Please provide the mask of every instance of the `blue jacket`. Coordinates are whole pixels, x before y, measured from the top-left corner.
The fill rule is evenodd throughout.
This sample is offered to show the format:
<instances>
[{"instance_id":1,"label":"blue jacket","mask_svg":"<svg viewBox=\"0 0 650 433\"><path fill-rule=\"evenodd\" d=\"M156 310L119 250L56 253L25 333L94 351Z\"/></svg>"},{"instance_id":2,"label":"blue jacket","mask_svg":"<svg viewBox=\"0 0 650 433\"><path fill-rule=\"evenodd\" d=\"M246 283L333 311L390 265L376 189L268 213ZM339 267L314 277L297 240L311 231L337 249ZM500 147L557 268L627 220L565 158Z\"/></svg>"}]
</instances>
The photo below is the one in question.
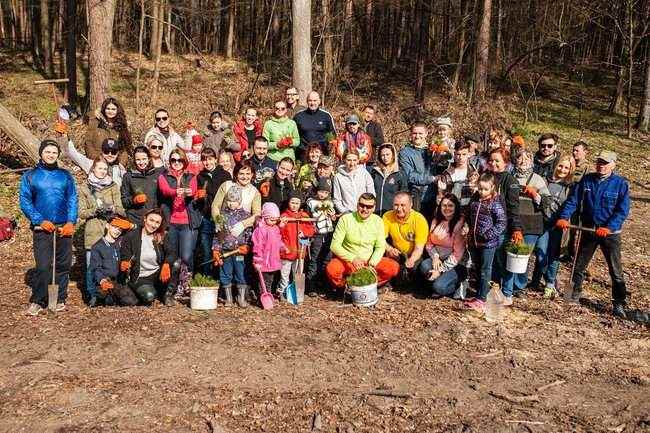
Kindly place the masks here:
<instances>
[{"instance_id":1,"label":"blue jacket","mask_svg":"<svg viewBox=\"0 0 650 433\"><path fill-rule=\"evenodd\" d=\"M400 169L408 185L409 190L413 195L415 200L419 200L422 202L428 202L435 198L435 194L433 194L435 177L431 174L431 158L430 153L427 148L420 149L415 147L410 143L401 149L398 155L398 161Z\"/></svg>"},{"instance_id":2,"label":"blue jacket","mask_svg":"<svg viewBox=\"0 0 650 433\"><path fill-rule=\"evenodd\" d=\"M295 114L293 120L296 122L301 141L299 148L306 149L309 143L315 142L319 143L324 150L328 148L328 144L324 134L330 132L336 135L333 118L329 112L320 108L315 111L308 109L303 110Z\"/></svg>"},{"instance_id":3,"label":"blue jacket","mask_svg":"<svg viewBox=\"0 0 650 433\"><path fill-rule=\"evenodd\" d=\"M28 171L22 176L19 193L20 208L33 226L39 226L45 219L55 224L76 223L78 216L78 203L77 192L74 179L67 170L60 168L48 168L40 161L36 167Z\"/></svg>"},{"instance_id":4,"label":"blue jacket","mask_svg":"<svg viewBox=\"0 0 650 433\"><path fill-rule=\"evenodd\" d=\"M590 173L585 175L573 190L565 202L558 218L563 219L569 219L579 208L582 200L582 211L580 215L583 224L588 227L605 227L614 232L620 232L623 224L630 211L630 200L629 185L626 179L615 173L601 181L596 173Z\"/></svg>"},{"instance_id":5,"label":"blue jacket","mask_svg":"<svg viewBox=\"0 0 650 433\"><path fill-rule=\"evenodd\" d=\"M91 249L90 270L94 283L98 286L102 279L110 279L115 281L119 273L119 255L120 247L119 240L110 245L103 237L95 243Z\"/></svg>"}]
</instances>

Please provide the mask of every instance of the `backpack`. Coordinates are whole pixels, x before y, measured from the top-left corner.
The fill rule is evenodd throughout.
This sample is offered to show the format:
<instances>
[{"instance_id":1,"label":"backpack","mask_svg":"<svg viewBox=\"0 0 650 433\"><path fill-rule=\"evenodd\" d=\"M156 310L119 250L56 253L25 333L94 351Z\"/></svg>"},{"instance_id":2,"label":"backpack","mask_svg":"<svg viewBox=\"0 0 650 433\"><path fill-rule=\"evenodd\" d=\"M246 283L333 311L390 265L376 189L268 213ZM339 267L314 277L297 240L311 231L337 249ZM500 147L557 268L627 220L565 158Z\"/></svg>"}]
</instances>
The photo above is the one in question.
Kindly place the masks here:
<instances>
[{"instance_id":1,"label":"backpack","mask_svg":"<svg viewBox=\"0 0 650 433\"><path fill-rule=\"evenodd\" d=\"M14 237L15 227L16 229L16 223L8 218L4 217L0 217L0 241L4 241L9 240Z\"/></svg>"}]
</instances>

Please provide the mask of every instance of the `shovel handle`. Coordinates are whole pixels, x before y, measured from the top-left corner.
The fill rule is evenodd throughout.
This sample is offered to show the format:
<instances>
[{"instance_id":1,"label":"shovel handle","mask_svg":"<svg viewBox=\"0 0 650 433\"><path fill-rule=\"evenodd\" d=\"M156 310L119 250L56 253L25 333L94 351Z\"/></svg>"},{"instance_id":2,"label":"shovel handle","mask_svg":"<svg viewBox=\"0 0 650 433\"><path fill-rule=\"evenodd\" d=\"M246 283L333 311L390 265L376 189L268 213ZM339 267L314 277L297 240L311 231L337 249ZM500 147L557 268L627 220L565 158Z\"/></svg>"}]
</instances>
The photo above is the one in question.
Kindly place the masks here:
<instances>
[{"instance_id":1,"label":"shovel handle","mask_svg":"<svg viewBox=\"0 0 650 433\"><path fill-rule=\"evenodd\" d=\"M573 225L569 225L569 229L572 229L580 231L594 232L597 231L593 228L586 227Z\"/></svg>"}]
</instances>

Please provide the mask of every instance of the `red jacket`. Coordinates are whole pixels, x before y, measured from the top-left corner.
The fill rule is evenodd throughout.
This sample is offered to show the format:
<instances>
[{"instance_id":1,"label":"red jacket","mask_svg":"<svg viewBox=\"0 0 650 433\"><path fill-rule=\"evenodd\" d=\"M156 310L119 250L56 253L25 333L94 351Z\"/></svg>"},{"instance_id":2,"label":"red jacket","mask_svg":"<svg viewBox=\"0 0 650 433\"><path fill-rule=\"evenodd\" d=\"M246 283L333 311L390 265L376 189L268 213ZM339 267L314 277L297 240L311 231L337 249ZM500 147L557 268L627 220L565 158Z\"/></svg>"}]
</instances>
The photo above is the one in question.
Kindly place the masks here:
<instances>
[{"instance_id":1,"label":"red jacket","mask_svg":"<svg viewBox=\"0 0 650 433\"><path fill-rule=\"evenodd\" d=\"M287 250L282 250L280 259L293 261L298 259L299 248L300 248L298 240L298 232L302 232L305 237L312 237L316 233L312 222L288 222L285 226L281 228L281 232L282 240ZM293 218L310 218L309 214L303 211L294 212L287 209L281 215L282 217Z\"/></svg>"},{"instance_id":2,"label":"red jacket","mask_svg":"<svg viewBox=\"0 0 650 433\"><path fill-rule=\"evenodd\" d=\"M349 149L355 150L360 154L359 163L364 164L372 157L372 145L370 137L365 132L360 129L356 134L352 134L346 131L339 135L334 151L339 160L343 160L344 153Z\"/></svg>"},{"instance_id":3,"label":"red jacket","mask_svg":"<svg viewBox=\"0 0 650 433\"><path fill-rule=\"evenodd\" d=\"M246 134L245 125L245 120L242 118L235 122L232 128L233 134L240 144L241 148L240 151L234 153L234 158L238 163L241 159L241 156L244 151L252 147L253 143L248 143L248 139ZM255 136L261 136L263 131L261 122L257 118L254 123L254 128Z\"/></svg>"}]
</instances>

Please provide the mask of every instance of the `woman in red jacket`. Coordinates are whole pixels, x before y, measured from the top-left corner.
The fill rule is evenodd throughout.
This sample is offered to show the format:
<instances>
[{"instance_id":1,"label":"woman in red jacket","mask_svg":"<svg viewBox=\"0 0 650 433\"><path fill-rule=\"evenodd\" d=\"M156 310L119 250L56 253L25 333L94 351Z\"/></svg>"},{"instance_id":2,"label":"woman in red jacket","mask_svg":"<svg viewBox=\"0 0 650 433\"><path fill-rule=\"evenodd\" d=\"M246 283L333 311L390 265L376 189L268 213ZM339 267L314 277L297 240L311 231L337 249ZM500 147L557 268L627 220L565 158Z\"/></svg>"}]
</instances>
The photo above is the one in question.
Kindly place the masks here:
<instances>
[{"instance_id":1,"label":"woman in red jacket","mask_svg":"<svg viewBox=\"0 0 650 433\"><path fill-rule=\"evenodd\" d=\"M240 150L232 153L236 162L249 157L250 153L249 148L251 150L256 136L262 136L263 129L255 108L247 108L242 118L235 122L232 128L233 133L240 145Z\"/></svg>"}]
</instances>

